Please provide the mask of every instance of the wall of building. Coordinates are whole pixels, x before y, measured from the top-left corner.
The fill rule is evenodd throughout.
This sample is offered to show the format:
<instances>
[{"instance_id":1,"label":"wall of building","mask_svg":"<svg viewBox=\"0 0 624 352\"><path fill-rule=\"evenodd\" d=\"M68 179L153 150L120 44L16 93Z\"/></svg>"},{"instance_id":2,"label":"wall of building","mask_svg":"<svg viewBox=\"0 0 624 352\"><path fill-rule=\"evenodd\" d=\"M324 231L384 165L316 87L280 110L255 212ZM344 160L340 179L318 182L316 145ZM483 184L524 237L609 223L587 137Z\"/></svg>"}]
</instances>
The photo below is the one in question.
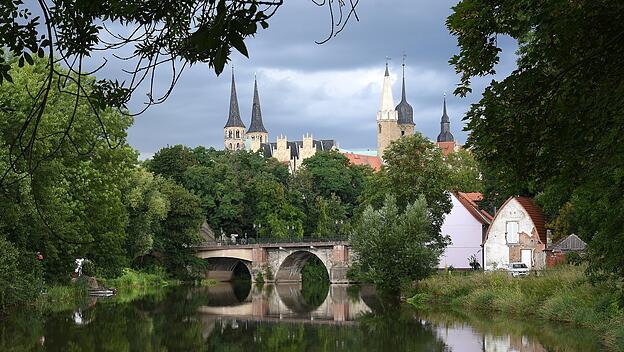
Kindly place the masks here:
<instances>
[{"instance_id":1,"label":"wall of building","mask_svg":"<svg viewBox=\"0 0 624 352\"><path fill-rule=\"evenodd\" d=\"M440 259L438 268L446 268L452 266L457 269L465 269L470 268L468 258L473 255L478 259L479 263L483 266L481 245L483 233L483 226L457 199L455 195L451 195L452 205L452 210L445 218L441 230L442 234L450 237L452 242L446 249Z\"/></svg>"},{"instance_id":2,"label":"wall of building","mask_svg":"<svg viewBox=\"0 0 624 352\"><path fill-rule=\"evenodd\" d=\"M377 132L378 154L379 157L383 158L383 154L385 150L391 143L401 137L401 131L398 124L396 120L377 120Z\"/></svg>"},{"instance_id":3,"label":"wall of building","mask_svg":"<svg viewBox=\"0 0 624 352\"><path fill-rule=\"evenodd\" d=\"M245 148L245 141L246 137L245 132L245 127L226 127L224 130L224 145L225 149L232 150L237 150Z\"/></svg>"},{"instance_id":4,"label":"wall of building","mask_svg":"<svg viewBox=\"0 0 624 352\"><path fill-rule=\"evenodd\" d=\"M521 261L521 249L530 249L533 253L533 266L537 269L543 267L542 260L545 245L540 242L532 220L519 202L515 199L511 199L500 209L491 225L484 245L485 257L485 270L492 270L496 269L511 262L517 262ZM519 240L518 244L508 244L506 234L507 222L517 221L519 225Z\"/></svg>"}]
</instances>

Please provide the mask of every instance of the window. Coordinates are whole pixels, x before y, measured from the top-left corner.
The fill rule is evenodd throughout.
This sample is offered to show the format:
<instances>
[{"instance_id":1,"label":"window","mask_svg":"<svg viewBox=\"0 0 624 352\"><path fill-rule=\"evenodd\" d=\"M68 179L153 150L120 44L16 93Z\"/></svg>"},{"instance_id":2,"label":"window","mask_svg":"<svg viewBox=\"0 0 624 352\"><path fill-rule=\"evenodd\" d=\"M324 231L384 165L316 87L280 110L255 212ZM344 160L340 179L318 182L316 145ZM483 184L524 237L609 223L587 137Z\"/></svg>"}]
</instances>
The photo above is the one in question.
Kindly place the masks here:
<instances>
[{"instance_id":1,"label":"window","mask_svg":"<svg viewBox=\"0 0 624 352\"><path fill-rule=\"evenodd\" d=\"M232 143L229 143L229 148L231 151L232 147Z\"/></svg>"},{"instance_id":2,"label":"window","mask_svg":"<svg viewBox=\"0 0 624 352\"><path fill-rule=\"evenodd\" d=\"M518 243L519 241L519 235L518 233L519 229L519 225L517 221L506 222L506 230L507 242L510 243Z\"/></svg>"},{"instance_id":3,"label":"window","mask_svg":"<svg viewBox=\"0 0 624 352\"><path fill-rule=\"evenodd\" d=\"M236 131L236 138L240 138L240 131Z\"/></svg>"},{"instance_id":4,"label":"window","mask_svg":"<svg viewBox=\"0 0 624 352\"><path fill-rule=\"evenodd\" d=\"M240 147L240 145L238 142L236 145L237 151Z\"/></svg>"},{"instance_id":5,"label":"window","mask_svg":"<svg viewBox=\"0 0 624 352\"><path fill-rule=\"evenodd\" d=\"M262 137L262 136L259 137L261 144L263 142Z\"/></svg>"},{"instance_id":6,"label":"window","mask_svg":"<svg viewBox=\"0 0 624 352\"><path fill-rule=\"evenodd\" d=\"M382 127L380 123L378 126L378 133L380 133L380 135L382 131Z\"/></svg>"},{"instance_id":7,"label":"window","mask_svg":"<svg viewBox=\"0 0 624 352\"><path fill-rule=\"evenodd\" d=\"M401 136L404 136L405 135L405 131L403 130L401 130Z\"/></svg>"},{"instance_id":8,"label":"window","mask_svg":"<svg viewBox=\"0 0 624 352\"><path fill-rule=\"evenodd\" d=\"M233 136L233 134L231 130L230 130L228 134L229 138L232 138Z\"/></svg>"}]
</instances>

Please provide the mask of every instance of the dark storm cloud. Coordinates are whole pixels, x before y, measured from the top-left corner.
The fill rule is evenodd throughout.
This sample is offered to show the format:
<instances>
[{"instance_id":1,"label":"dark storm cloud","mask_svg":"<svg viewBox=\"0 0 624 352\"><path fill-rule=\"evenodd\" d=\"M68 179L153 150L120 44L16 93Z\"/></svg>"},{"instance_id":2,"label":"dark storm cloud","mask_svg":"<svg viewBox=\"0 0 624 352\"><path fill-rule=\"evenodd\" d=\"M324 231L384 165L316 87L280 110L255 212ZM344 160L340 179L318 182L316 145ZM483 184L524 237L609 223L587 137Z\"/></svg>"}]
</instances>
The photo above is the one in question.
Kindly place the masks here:
<instances>
[{"instance_id":1,"label":"dark storm cloud","mask_svg":"<svg viewBox=\"0 0 624 352\"><path fill-rule=\"evenodd\" d=\"M269 28L248 41L250 60L237 54L233 56L241 114L245 123L249 124L254 73L258 78L262 110L265 124L273 141L279 134L294 139L309 131L317 138L333 138L344 148L376 148L375 131L375 114L378 108L385 57L391 56L390 66L396 104L400 95L401 55L406 53L408 100L414 108L416 128L429 138L435 139L439 130L443 92L451 93L458 81L453 68L448 65L448 59L457 52L456 41L446 30L445 21L455 1L361 0L358 9L361 22L351 21L340 35L323 45L316 45L313 41L323 39L330 25L326 12L308 0L286 2L273 19ZM224 126L229 106L230 70L218 77L205 65L199 65L187 70L166 102L151 108L138 118L129 132L130 143L146 156L165 146L179 143L192 146L203 145L221 148ZM448 108L453 133L460 142L465 141L462 118L470 104L478 99L487 79L475 82L474 93L466 99L448 95ZM498 72L509 72L513 67L513 45L510 41ZM121 67L112 62L103 73L108 77L117 75ZM157 85L164 89L168 83L167 74L157 77ZM144 96L139 95L131 108L138 109Z\"/></svg>"}]
</instances>

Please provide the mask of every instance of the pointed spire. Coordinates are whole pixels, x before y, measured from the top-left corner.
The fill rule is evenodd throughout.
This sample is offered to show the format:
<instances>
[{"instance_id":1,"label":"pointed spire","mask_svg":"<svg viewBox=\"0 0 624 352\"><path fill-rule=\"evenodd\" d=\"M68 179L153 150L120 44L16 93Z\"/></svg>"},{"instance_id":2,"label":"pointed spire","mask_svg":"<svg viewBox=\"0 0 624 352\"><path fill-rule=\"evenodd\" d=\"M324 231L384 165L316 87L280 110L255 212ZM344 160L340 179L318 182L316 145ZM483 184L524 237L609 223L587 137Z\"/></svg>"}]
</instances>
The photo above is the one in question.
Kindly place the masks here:
<instances>
[{"instance_id":1,"label":"pointed spire","mask_svg":"<svg viewBox=\"0 0 624 352\"><path fill-rule=\"evenodd\" d=\"M400 102L396 107L396 109L398 116L398 124L409 124L414 125L413 118L413 109L407 101L406 96L405 73L405 62L403 62L402 67L403 71L402 84L402 98Z\"/></svg>"},{"instance_id":2,"label":"pointed spire","mask_svg":"<svg viewBox=\"0 0 624 352\"><path fill-rule=\"evenodd\" d=\"M447 114L446 97L446 93L444 93L443 104L443 112L442 121L451 123L450 122L449 118Z\"/></svg>"},{"instance_id":3,"label":"pointed spire","mask_svg":"<svg viewBox=\"0 0 624 352\"><path fill-rule=\"evenodd\" d=\"M231 89L230 105L228 121L224 127L239 127L246 128L242 120L241 120L238 103L235 83L234 74L234 69L232 65Z\"/></svg>"},{"instance_id":4,"label":"pointed spire","mask_svg":"<svg viewBox=\"0 0 624 352\"><path fill-rule=\"evenodd\" d=\"M391 82L388 69L388 64L386 61L386 68L384 77L383 82L381 98L380 104L380 108L377 114L377 120L397 120L396 112L394 107Z\"/></svg>"},{"instance_id":5,"label":"pointed spire","mask_svg":"<svg viewBox=\"0 0 624 352\"><path fill-rule=\"evenodd\" d=\"M254 91L251 122L248 133L253 132L259 132L268 133L263 124L261 112L258 89L257 80L254 76Z\"/></svg>"},{"instance_id":6,"label":"pointed spire","mask_svg":"<svg viewBox=\"0 0 624 352\"><path fill-rule=\"evenodd\" d=\"M441 131L437 138L437 142L454 142L454 137L450 131L450 120L447 114L446 99L446 94L445 92L443 103L443 113L440 124L441 124Z\"/></svg>"}]
</instances>

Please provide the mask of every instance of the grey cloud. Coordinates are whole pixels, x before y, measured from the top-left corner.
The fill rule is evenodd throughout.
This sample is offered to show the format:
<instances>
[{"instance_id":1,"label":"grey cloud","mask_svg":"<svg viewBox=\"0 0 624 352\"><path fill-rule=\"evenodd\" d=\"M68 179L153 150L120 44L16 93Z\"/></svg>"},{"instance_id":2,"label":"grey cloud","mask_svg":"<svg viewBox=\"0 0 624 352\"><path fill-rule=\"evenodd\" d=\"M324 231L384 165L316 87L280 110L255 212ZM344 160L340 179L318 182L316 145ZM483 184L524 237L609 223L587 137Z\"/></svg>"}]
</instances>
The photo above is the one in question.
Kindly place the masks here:
<instances>
[{"instance_id":1,"label":"grey cloud","mask_svg":"<svg viewBox=\"0 0 624 352\"><path fill-rule=\"evenodd\" d=\"M312 132L316 138L333 138L344 148L376 147L375 132L375 114L378 107L384 60L385 55L394 57L390 63L391 73L399 78L402 52L407 54L407 72L408 100L414 108L416 128L428 137L434 139L439 131L439 121L442 111L442 94L446 91L451 93L459 79L447 60L457 52L456 41L446 30L445 21L455 1L361 0L358 11L361 21L349 23L344 32L324 45L315 45L314 40L322 39L329 25L325 12L307 1L288 1L274 18L269 28L248 41L250 60L236 53L233 58L236 75L239 103L243 120L248 126L250 116L254 73L258 73L261 103L264 122L273 140L280 133L296 139L306 132ZM130 143L142 153L150 154L164 146L179 143L189 145L222 146L223 126L227 118L230 80L229 70L217 78L207 65L197 65L186 71L167 102L151 108L138 118L129 132ZM371 83L362 82L357 86L350 81L338 82L341 90L352 90L353 94L346 100L337 99L328 88L321 85L314 89L303 89L308 80L330 74L374 69L379 71L378 81ZM449 94L448 103L452 132L461 143L466 140L462 119L470 104L478 99L482 90L491 78L474 81L474 93L464 100ZM504 74L514 68L514 43L509 41L499 69ZM298 82L266 76L272 70L293 70L302 81ZM109 77L118 74L120 67L112 63L103 73ZM400 81L396 80L393 88L396 102L400 96ZM163 87L167 84L166 74L157 78L157 84ZM138 109L144 96L138 96L131 108Z\"/></svg>"}]
</instances>

